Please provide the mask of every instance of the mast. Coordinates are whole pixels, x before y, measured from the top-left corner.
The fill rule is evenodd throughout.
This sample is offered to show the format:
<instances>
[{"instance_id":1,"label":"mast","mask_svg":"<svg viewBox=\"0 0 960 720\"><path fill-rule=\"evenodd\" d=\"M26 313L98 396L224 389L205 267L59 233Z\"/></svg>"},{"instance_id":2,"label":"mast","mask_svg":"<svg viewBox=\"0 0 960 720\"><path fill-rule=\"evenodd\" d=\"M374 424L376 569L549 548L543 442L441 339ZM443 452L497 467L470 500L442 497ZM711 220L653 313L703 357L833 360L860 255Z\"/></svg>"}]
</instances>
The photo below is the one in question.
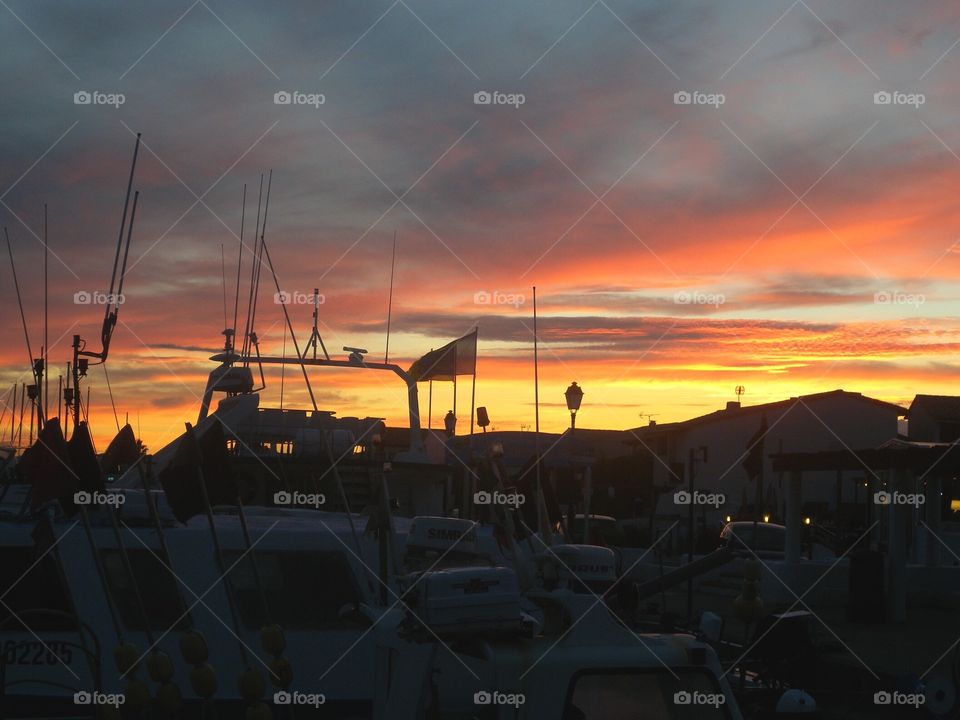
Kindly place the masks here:
<instances>
[{"instance_id":1,"label":"mast","mask_svg":"<svg viewBox=\"0 0 960 720\"><path fill-rule=\"evenodd\" d=\"M26 391L27 387L26 384L21 384L21 389L20 412L18 425L16 446L22 446L22 436L24 413L25 415Z\"/></svg>"},{"instance_id":2,"label":"mast","mask_svg":"<svg viewBox=\"0 0 960 720\"><path fill-rule=\"evenodd\" d=\"M48 217L47 204L44 202L43 215L43 228L44 262L43 266L44 272L44 340L42 354L45 368L49 368L49 341L48 337L49 317L48 269L49 253L48 226ZM47 371L44 383L44 387L42 397L47 404L49 404L49 381L50 373ZM41 412L42 419L37 422L39 427L46 419L45 414ZM59 398L58 400L58 416L59 414Z\"/></svg>"},{"instance_id":3,"label":"mast","mask_svg":"<svg viewBox=\"0 0 960 720\"><path fill-rule=\"evenodd\" d=\"M28 365L34 378L34 384L39 386L42 376L42 359L35 359L33 354L29 336L28 327L25 316L15 263L7 227L3 227L5 235L14 283L23 330L25 343L28 353ZM22 410L21 412L21 427L22 425Z\"/></svg>"}]
</instances>

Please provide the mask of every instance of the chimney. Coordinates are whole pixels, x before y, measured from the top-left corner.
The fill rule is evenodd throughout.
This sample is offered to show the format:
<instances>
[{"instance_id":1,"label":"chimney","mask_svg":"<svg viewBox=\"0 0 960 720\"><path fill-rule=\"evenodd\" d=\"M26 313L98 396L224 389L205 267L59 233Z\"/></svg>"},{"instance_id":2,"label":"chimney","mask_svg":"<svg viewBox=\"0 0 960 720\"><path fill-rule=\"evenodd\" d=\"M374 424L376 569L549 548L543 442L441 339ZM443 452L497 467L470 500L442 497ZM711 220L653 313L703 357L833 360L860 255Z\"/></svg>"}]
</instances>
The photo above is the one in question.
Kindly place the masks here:
<instances>
[{"instance_id":1,"label":"chimney","mask_svg":"<svg viewBox=\"0 0 960 720\"><path fill-rule=\"evenodd\" d=\"M726 404L726 410L730 411L733 410L740 409L741 405L740 401L728 401Z\"/></svg>"}]
</instances>

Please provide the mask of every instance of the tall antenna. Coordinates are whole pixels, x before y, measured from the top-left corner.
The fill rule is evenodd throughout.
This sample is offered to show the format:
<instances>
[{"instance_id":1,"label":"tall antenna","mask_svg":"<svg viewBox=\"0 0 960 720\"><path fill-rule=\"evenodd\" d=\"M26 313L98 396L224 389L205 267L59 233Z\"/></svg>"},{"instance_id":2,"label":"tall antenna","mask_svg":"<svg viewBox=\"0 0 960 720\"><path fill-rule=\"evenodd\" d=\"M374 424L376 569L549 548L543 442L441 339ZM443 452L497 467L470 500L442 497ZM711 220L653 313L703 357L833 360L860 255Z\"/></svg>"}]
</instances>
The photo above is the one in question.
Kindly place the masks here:
<instances>
[{"instance_id":1,"label":"tall antenna","mask_svg":"<svg viewBox=\"0 0 960 720\"><path fill-rule=\"evenodd\" d=\"M741 397L745 392L745 388L742 384L735 387L735 393L737 397L737 401L739 404Z\"/></svg>"},{"instance_id":2,"label":"tall antenna","mask_svg":"<svg viewBox=\"0 0 960 720\"><path fill-rule=\"evenodd\" d=\"M227 296L225 269L225 261L224 244L221 242L221 261L222 283L223 306L224 320L224 332L228 332Z\"/></svg>"},{"instance_id":3,"label":"tall antenna","mask_svg":"<svg viewBox=\"0 0 960 720\"><path fill-rule=\"evenodd\" d=\"M304 347L302 359L306 356L307 351L312 348L313 352L313 359L317 360L317 352L318 344L323 351L326 361L331 359L318 329L318 319L320 299L319 288L314 288L313 295L313 323L311 335Z\"/></svg>"},{"instance_id":4,"label":"tall antenna","mask_svg":"<svg viewBox=\"0 0 960 720\"><path fill-rule=\"evenodd\" d=\"M394 281L394 275L396 254L397 234L396 229L394 232L392 258L391 266L390 285L388 305L388 312L386 334L385 359L383 364L388 364L389 354L389 345L392 311L392 304Z\"/></svg>"},{"instance_id":5,"label":"tall antenna","mask_svg":"<svg viewBox=\"0 0 960 720\"><path fill-rule=\"evenodd\" d=\"M241 221L240 233L239 237L238 260L235 297L234 312L232 328L234 332L234 340L233 345L235 348L235 339L238 317L238 311L240 291L240 284L243 250L243 240L245 216L246 191L247 187L245 182L243 186L243 191Z\"/></svg>"}]
</instances>

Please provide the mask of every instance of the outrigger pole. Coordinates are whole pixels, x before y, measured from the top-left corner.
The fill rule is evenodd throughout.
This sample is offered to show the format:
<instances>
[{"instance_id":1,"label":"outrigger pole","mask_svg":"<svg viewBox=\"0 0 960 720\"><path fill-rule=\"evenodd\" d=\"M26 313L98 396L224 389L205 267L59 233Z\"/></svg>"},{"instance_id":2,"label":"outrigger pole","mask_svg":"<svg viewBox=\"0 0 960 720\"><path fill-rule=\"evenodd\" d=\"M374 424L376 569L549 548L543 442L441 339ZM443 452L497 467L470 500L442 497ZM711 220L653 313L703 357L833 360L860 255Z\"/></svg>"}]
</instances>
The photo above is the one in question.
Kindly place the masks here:
<instances>
[{"instance_id":1,"label":"outrigger pole","mask_svg":"<svg viewBox=\"0 0 960 720\"><path fill-rule=\"evenodd\" d=\"M302 372L314 411L319 410L317 405L307 371L285 303L280 303L284 316ZM277 293L281 293L279 282L270 254L265 242L265 231L272 179L272 169L269 174L267 194L264 209L263 225L261 229L261 248L266 257L274 282Z\"/></svg>"},{"instance_id":2,"label":"outrigger pole","mask_svg":"<svg viewBox=\"0 0 960 720\"><path fill-rule=\"evenodd\" d=\"M73 415L75 427L79 425L81 417L80 379L86 376L91 359L95 360L97 365L106 363L113 332L117 322L119 309L123 301L122 293L139 192L134 192L132 208L130 208L130 197L141 138L141 134L137 132L134 152L130 170L114 262L108 294L106 298L104 318L101 331L101 350L97 352L85 350L86 344L78 334L73 336L73 361L72 366L74 397ZM120 264L121 248L123 252L122 266ZM127 221L128 209L130 213L129 226ZM119 278L116 273L120 266ZM126 229L126 242L123 234Z\"/></svg>"},{"instance_id":3,"label":"outrigger pole","mask_svg":"<svg viewBox=\"0 0 960 720\"><path fill-rule=\"evenodd\" d=\"M263 181L263 177L261 173L254 237L254 244L252 252L252 261L250 279L250 283L248 291L248 304L243 341L241 350L241 354L244 358L244 367L248 366L249 362L249 351L251 327L251 320L253 312L255 281L258 262L258 250L260 215L262 203Z\"/></svg>"},{"instance_id":4,"label":"outrigger pole","mask_svg":"<svg viewBox=\"0 0 960 720\"><path fill-rule=\"evenodd\" d=\"M252 285L252 305L250 309L249 324L249 338L247 346L247 358L254 348L259 356L259 344L255 329L255 323L259 297L259 286L263 263L263 234L260 217L260 206L258 202L257 229L259 244L256 248L256 255L253 266L254 274ZM266 213L266 206L264 206L263 224L265 225ZM262 194L263 177L261 174L261 200ZM269 198L269 188L267 196Z\"/></svg>"}]
</instances>

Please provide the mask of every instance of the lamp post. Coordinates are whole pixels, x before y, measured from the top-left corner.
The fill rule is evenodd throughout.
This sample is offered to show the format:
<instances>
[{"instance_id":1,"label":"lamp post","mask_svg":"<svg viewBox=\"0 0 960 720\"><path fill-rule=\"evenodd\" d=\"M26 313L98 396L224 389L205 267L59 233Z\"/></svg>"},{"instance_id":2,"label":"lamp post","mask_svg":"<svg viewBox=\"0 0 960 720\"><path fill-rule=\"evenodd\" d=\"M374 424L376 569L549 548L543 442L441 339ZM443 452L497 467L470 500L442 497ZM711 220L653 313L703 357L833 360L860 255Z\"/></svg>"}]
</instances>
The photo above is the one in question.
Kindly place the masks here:
<instances>
[{"instance_id":1,"label":"lamp post","mask_svg":"<svg viewBox=\"0 0 960 720\"><path fill-rule=\"evenodd\" d=\"M583 392L576 382L572 382L565 392L566 405L570 412L571 422L571 433L575 432L575 422L576 414L580 407L583 395Z\"/></svg>"},{"instance_id":2,"label":"lamp post","mask_svg":"<svg viewBox=\"0 0 960 720\"><path fill-rule=\"evenodd\" d=\"M575 428L575 422L576 414L580 407L583 395L583 392L576 382L572 382L565 392L565 398L567 407L570 412L571 424L571 453L575 449L572 441ZM587 489L583 486L584 496L583 543L587 543L587 536L589 521L588 514ZM571 539L572 541L575 521L574 505L572 502L568 507L568 527ZM576 478L576 471L574 467L574 478Z\"/></svg>"}]
</instances>

